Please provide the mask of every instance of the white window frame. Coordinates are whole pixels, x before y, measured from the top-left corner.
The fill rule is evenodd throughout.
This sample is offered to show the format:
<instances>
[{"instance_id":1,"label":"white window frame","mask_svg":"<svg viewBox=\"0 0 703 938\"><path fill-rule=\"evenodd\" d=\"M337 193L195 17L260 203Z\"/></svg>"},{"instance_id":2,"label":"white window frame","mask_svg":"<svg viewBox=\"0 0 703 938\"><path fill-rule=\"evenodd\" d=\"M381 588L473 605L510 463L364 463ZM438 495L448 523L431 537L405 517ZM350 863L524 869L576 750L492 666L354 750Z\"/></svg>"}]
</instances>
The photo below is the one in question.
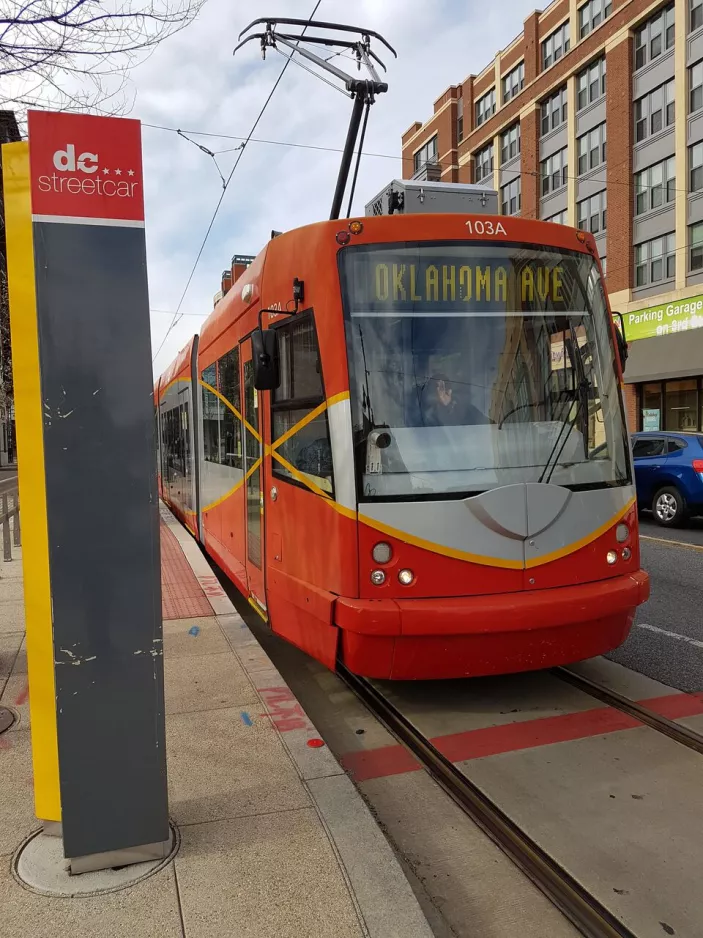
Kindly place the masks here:
<instances>
[{"instance_id":1,"label":"white window frame","mask_svg":"<svg viewBox=\"0 0 703 938\"><path fill-rule=\"evenodd\" d=\"M520 124L518 120L501 135L501 165L521 154L521 147Z\"/></svg>"},{"instance_id":2,"label":"white window frame","mask_svg":"<svg viewBox=\"0 0 703 938\"><path fill-rule=\"evenodd\" d=\"M541 59L542 71L546 70L554 64L564 55L570 50L570 40L569 21L568 19L563 23L541 42Z\"/></svg>"},{"instance_id":3,"label":"white window frame","mask_svg":"<svg viewBox=\"0 0 703 938\"><path fill-rule=\"evenodd\" d=\"M540 162L540 193L542 197L554 192L558 191L568 184L568 167L567 163L568 155L568 147L564 147L547 158Z\"/></svg>"},{"instance_id":4,"label":"white window frame","mask_svg":"<svg viewBox=\"0 0 703 938\"><path fill-rule=\"evenodd\" d=\"M675 233L672 232L638 244L634 248L634 289L640 289L651 285L670 281L675 279ZM661 276L654 276L655 265L661 264ZM638 282L638 273L640 269L643 275L642 282Z\"/></svg>"},{"instance_id":5,"label":"white window frame","mask_svg":"<svg viewBox=\"0 0 703 938\"><path fill-rule=\"evenodd\" d=\"M521 209L521 176L517 175L511 182L501 187L501 213L504 215L515 215L519 213Z\"/></svg>"},{"instance_id":6,"label":"white window frame","mask_svg":"<svg viewBox=\"0 0 703 938\"><path fill-rule=\"evenodd\" d=\"M606 56L601 56L580 72L576 78L576 108L577 112L601 99L606 94ZM597 88L597 94L592 93L594 84ZM585 101L581 101L581 94L585 92Z\"/></svg>"},{"instance_id":7,"label":"white window frame","mask_svg":"<svg viewBox=\"0 0 703 938\"><path fill-rule=\"evenodd\" d=\"M484 123L494 115L496 111L496 89L493 87L475 102L475 126L477 127Z\"/></svg>"},{"instance_id":8,"label":"white window frame","mask_svg":"<svg viewBox=\"0 0 703 938\"><path fill-rule=\"evenodd\" d=\"M608 18L612 11L612 0L588 0L578 9L579 29L579 38L583 39Z\"/></svg>"},{"instance_id":9,"label":"white window frame","mask_svg":"<svg viewBox=\"0 0 703 938\"><path fill-rule=\"evenodd\" d=\"M676 194L675 157L673 156L656 163L635 174L634 179L635 194L634 203L635 217L640 217L651 211L655 211L675 202ZM644 204L643 208L639 210L640 204Z\"/></svg>"}]
</instances>

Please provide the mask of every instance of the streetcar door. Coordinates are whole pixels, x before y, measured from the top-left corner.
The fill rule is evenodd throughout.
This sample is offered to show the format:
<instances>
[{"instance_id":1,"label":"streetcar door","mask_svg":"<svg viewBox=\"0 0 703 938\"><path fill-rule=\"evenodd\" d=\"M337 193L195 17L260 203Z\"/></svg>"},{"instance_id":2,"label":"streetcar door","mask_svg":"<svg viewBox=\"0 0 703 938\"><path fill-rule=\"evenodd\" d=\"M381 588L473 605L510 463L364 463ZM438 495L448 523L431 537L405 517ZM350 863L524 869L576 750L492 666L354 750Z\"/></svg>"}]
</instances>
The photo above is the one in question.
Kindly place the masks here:
<instances>
[{"instance_id":1,"label":"streetcar door","mask_svg":"<svg viewBox=\"0 0 703 938\"><path fill-rule=\"evenodd\" d=\"M242 365L243 410L244 426L245 522L246 559L245 563L251 603L262 615L266 616L266 607L263 566L264 547L263 538L262 447L263 425L259 394L254 386L254 374L251 341L248 337L240 345L240 356Z\"/></svg>"}]
</instances>

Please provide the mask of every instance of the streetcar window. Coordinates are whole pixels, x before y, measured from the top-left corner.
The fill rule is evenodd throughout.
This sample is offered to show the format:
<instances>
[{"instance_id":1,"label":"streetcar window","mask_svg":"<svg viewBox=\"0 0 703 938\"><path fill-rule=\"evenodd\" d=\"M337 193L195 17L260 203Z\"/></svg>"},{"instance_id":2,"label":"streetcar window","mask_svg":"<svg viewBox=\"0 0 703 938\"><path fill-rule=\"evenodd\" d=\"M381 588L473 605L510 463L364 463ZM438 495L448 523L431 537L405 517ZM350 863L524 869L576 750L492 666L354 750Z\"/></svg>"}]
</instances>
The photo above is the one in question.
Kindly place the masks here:
<instances>
[{"instance_id":1,"label":"streetcar window","mask_svg":"<svg viewBox=\"0 0 703 938\"><path fill-rule=\"evenodd\" d=\"M220 464L242 469L242 446L240 408L239 348L235 348L228 352L217 361L217 372L218 390L227 403L221 401L220 414Z\"/></svg>"},{"instance_id":2,"label":"streetcar window","mask_svg":"<svg viewBox=\"0 0 703 938\"><path fill-rule=\"evenodd\" d=\"M314 321L312 314L304 314L277 328L279 351L280 386L271 393L273 473L278 477L329 493L333 493L333 466L327 414L324 409L310 420L310 414L319 408L325 400L318 344Z\"/></svg>"},{"instance_id":3,"label":"streetcar window","mask_svg":"<svg viewBox=\"0 0 703 938\"><path fill-rule=\"evenodd\" d=\"M203 455L206 462L219 462L219 415L221 403L212 390L216 388L217 382L216 366L214 363L202 371L201 378L203 431Z\"/></svg>"},{"instance_id":4,"label":"streetcar window","mask_svg":"<svg viewBox=\"0 0 703 938\"><path fill-rule=\"evenodd\" d=\"M210 506L219 500L242 481L243 472L240 371L239 348L235 347L201 372L201 401L203 436L202 442L203 460L201 467L201 483L203 510L207 511Z\"/></svg>"},{"instance_id":5,"label":"streetcar window","mask_svg":"<svg viewBox=\"0 0 703 938\"><path fill-rule=\"evenodd\" d=\"M624 412L615 369L615 353L602 283L595 260L586 254L528 244L480 244L452 242L349 247L339 253L350 375L350 391L359 495L360 499L461 497L506 484L548 481L574 489L620 486L629 481Z\"/></svg>"}]
</instances>

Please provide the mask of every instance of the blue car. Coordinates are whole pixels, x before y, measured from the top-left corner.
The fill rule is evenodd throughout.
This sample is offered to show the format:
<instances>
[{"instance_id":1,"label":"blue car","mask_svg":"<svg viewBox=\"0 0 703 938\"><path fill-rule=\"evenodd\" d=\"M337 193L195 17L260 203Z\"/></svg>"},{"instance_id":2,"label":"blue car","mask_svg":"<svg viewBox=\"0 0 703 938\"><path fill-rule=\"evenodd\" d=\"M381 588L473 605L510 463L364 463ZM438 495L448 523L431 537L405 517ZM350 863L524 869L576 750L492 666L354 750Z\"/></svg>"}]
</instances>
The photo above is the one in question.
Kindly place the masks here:
<instances>
[{"instance_id":1,"label":"blue car","mask_svg":"<svg viewBox=\"0 0 703 938\"><path fill-rule=\"evenodd\" d=\"M703 515L703 434L694 432L649 431L632 434L632 443L638 507L652 510L656 522L664 526L674 526L682 524L692 515Z\"/></svg>"}]
</instances>

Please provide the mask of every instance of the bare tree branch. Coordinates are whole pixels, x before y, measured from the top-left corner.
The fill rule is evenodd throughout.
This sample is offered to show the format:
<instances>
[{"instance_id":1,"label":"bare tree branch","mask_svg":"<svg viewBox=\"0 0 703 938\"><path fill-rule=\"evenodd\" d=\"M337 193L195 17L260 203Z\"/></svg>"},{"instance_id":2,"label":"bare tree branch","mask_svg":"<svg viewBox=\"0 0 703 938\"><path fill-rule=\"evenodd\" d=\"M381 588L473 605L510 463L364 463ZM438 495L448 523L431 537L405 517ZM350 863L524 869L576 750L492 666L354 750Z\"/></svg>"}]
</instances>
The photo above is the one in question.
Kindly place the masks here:
<instances>
[{"instance_id":1,"label":"bare tree branch","mask_svg":"<svg viewBox=\"0 0 703 938\"><path fill-rule=\"evenodd\" d=\"M22 123L27 107L49 107L70 110L88 110L99 113L122 114L131 108L134 96L129 90L129 73L162 42L188 26L197 16L206 0L32 0L0 0L0 79L2 83L0 107L16 110Z\"/></svg>"}]
</instances>

